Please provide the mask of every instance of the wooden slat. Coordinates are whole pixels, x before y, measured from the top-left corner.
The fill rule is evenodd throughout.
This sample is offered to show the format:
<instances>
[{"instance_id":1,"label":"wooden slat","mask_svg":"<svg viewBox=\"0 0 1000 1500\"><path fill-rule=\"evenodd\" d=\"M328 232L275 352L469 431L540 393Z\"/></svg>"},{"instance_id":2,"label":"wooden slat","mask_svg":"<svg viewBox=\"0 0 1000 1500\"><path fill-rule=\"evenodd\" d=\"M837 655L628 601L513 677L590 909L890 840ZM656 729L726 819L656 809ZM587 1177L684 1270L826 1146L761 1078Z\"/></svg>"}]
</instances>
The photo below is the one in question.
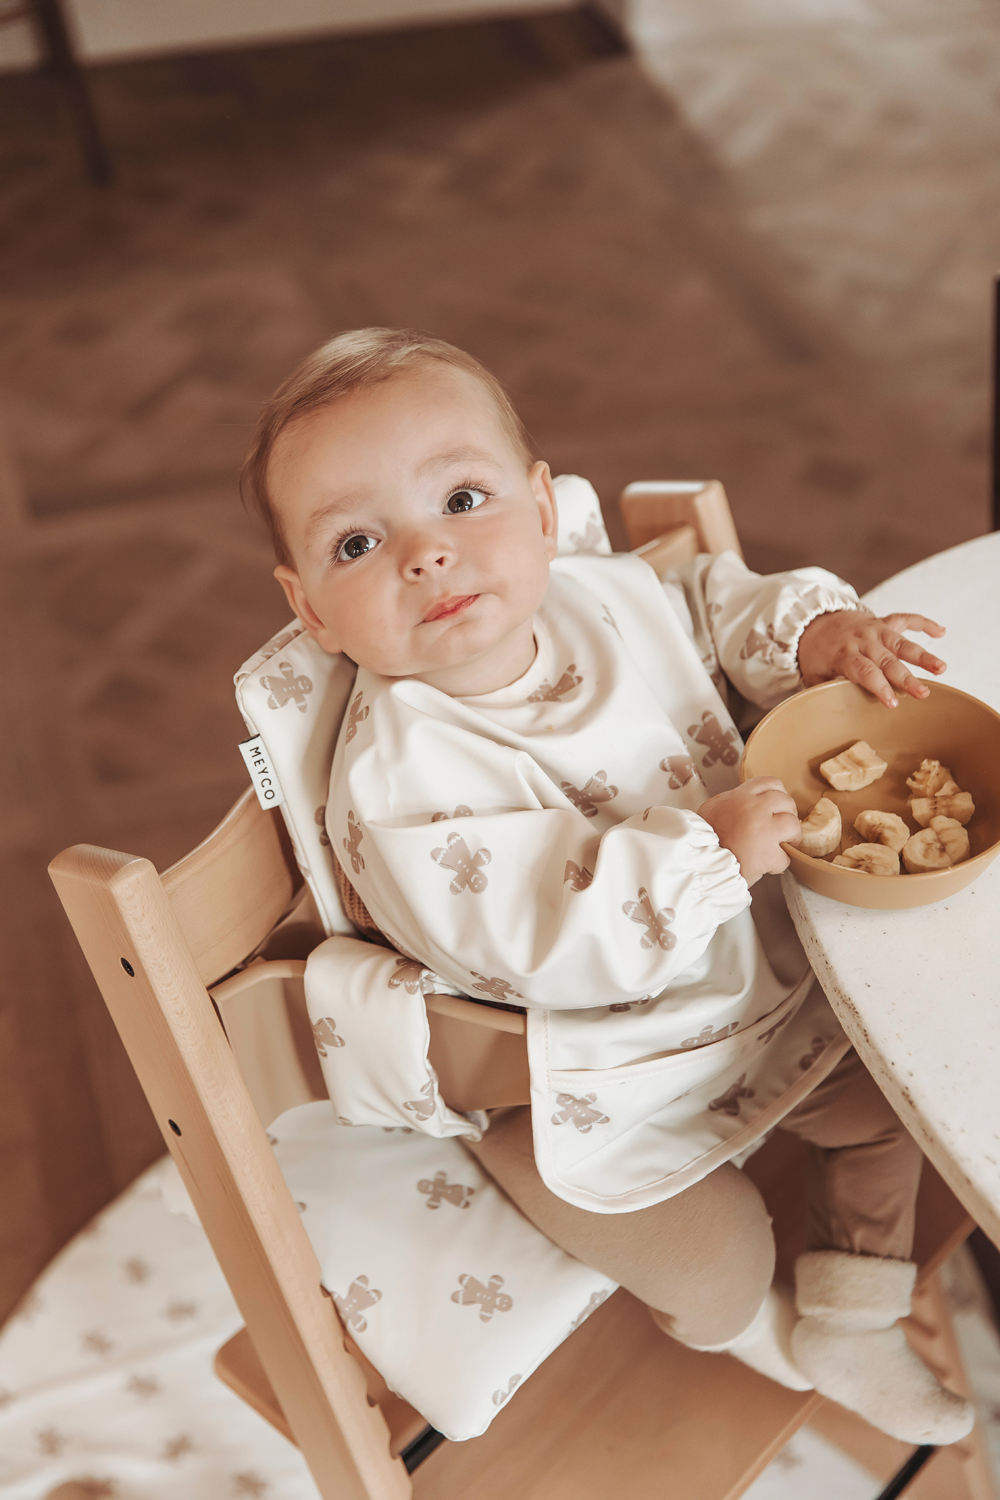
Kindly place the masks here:
<instances>
[{"instance_id":1,"label":"wooden slat","mask_svg":"<svg viewBox=\"0 0 1000 1500\"><path fill-rule=\"evenodd\" d=\"M50 867L52 878L152 1108L323 1500L404 1500L411 1492L403 1466L388 1454L389 1433L378 1410L368 1405L363 1375L343 1347L343 1333L332 1303L321 1291L319 1266L159 876L148 861L84 845L59 854Z\"/></svg>"},{"instance_id":2,"label":"wooden slat","mask_svg":"<svg viewBox=\"0 0 1000 1500\"><path fill-rule=\"evenodd\" d=\"M691 561L699 552L699 540L696 528L688 523L673 528L636 549L636 554L650 565L658 577Z\"/></svg>"},{"instance_id":3,"label":"wooden slat","mask_svg":"<svg viewBox=\"0 0 1000 1500\"><path fill-rule=\"evenodd\" d=\"M648 481L629 484L622 493L619 504L630 545L634 550L682 525L692 525L697 533L699 551L714 553L732 550L742 557L742 550L723 487L718 481L694 482L684 485Z\"/></svg>"},{"instance_id":4,"label":"wooden slat","mask_svg":"<svg viewBox=\"0 0 1000 1500\"><path fill-rule=\"evenodd\" d=\"M822 1399L786 1390L728 1357L692 1352L657 1330L642 1304L620 1290L563 1343L513 1396L482 1437L441 1446L412 1476L416 1500L641 1500L735 1500L787 1442Z\"/></svg>"},{"instance_id":5,"label":"wooden slat","mask_svg":"<svg viewBox=\"0 0 1000 1500\"><path fill-rule=\"evenodd\" d=\"M217 1351L214 1363L218 1377L288 1440L295 1441L283 1411L254 1348L247 1329L243 1327ZM400 1454L428 1425L424 1417L389 1388L349 1335L344 1334L345 1347L361 1368L366 1380L368 1399L379 1406L390 1433L390 1451L394 1456Z\"/></svg>"},{"instance_id":6,"label":"wooden slat","mask_svg":"<svg viewBox=\"0 0 1000 1500\"><path fill-rule=\"evenodd\" d=\"M251 787L240 798L220 824L197 847L163 874L162 880L203 982L211 986L255 950L282 916L303 884L280 813L262 810Z\"/></svg>"}]
</instances>

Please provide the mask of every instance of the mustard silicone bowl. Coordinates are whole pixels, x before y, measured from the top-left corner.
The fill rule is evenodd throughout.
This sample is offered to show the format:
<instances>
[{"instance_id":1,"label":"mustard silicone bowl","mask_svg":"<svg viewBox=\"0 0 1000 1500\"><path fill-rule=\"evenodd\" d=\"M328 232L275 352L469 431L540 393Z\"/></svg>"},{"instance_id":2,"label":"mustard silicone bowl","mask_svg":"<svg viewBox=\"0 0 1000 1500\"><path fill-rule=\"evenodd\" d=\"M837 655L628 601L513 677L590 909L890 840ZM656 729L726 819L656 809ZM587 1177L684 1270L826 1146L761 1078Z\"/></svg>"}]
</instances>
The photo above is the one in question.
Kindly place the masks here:
<instances>
[{"instance_id":1,"label":"mustard silicone bowl","mask_svg":"<svg viewBox=\"0 0 1000 1500\"><path fill-rule=\"evenodd\" d=\"M977 810L967 826L971 857L945 870L895 876L876 876L816 858L786 844L794 874L807 887L846 904L872 909L895 910L932 904L970 885L1000 853L1000 714L976 698L940 682L927 682L929 697L919 700L901 694L898 708L891 711L858 685L840 679L800 692L771 711L749 736L740 765L740 781L762 775L780 777L803 819L821 796L833 801L840 809L844 835L838 853L861 839L853 830L854 819L867 808L897 813L914 833L920 829L910 813L906 780L925 758L938 760L950 769L959 787L971 794ZM860 740L867 741L889 767L881 778L858 792L836 792L819 773L819 764Z\"/></svg>"}]
</instances>

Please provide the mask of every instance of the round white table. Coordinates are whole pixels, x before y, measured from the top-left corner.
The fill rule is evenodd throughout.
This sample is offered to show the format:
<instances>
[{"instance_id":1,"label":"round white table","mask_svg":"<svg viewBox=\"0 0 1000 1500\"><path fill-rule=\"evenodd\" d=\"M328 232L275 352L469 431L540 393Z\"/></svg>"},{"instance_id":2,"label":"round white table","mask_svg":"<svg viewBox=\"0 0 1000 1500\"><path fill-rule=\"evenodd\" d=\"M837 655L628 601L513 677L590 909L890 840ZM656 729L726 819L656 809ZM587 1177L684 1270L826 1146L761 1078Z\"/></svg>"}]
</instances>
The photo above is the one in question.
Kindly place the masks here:
<instances>
[{"instance_id":1,"label":"round white table","mask_svg":"<svg viewBox=\"0 0 1000 1500\"><path fill-rule=\"evenodd\" d=\"M902 1120L980 1226L1000 1246L1000 858L971 887L934 905L898 912L856 909L812 892L786 872L783 890L802 942L840 1022ZM1000 710L1000 533L988 534L919 563L876 587L864 599L880 616L897 611L921 612L948 627L940 642L914 635L949 664L943 680Z\"/></svg>"}]
</instances>

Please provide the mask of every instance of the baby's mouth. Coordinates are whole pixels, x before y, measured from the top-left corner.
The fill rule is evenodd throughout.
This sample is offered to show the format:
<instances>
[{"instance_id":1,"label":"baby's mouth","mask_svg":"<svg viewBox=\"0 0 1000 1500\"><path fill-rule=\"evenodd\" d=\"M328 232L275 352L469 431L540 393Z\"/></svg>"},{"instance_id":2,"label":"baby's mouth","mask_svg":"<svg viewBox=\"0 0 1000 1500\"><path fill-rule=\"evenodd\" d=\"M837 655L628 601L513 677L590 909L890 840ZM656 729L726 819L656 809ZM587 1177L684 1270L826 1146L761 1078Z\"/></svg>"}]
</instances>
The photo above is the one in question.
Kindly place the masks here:
<instances>
[{"instance_id":1,"label":"baby's mouth","mask_svg":"<svg viewBox=\"0 0 1000 1500\"><path fill-rule=\"evenodd\" d=\"M477 594L462 596L454 596L438 601L428 612L421 623L428 623L448 615L454 615L472 604L480 596Z\"/></svg>"}]
</instances>

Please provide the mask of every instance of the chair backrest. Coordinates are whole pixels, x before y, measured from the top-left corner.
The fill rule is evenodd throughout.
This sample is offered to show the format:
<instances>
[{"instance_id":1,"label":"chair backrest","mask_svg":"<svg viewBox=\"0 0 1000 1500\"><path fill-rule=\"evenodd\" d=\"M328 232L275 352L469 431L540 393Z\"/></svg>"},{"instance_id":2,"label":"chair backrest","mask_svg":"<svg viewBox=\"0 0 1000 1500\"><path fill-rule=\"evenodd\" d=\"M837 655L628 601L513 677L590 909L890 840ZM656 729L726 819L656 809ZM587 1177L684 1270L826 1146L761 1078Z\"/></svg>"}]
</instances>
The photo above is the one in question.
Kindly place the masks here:
<instances>
[{"instance_id":1,"label":"chair backrest","mask_svg":"<svg viewBox=\"0 0 1000 1500\"><path fill-rule=\"evenodd\" d=\"M731 550L742 556L742 550L723 486L717 481L639 481L628 485L620 496L619 506L631 547L647 559L658 574L683 565L699 553L718 553Z\"/></svg>"},{"instance_id":2,"label":"chair backrest","mask_svg":"<svg viewBox=\"0 0 1000 1500\"><path fill-rule=\"evenodd\" d=\"M261 944L290 907L303 884L284 823L263 812L253 791L247 790L205 840L164 873L162 882L204 984L210 986L245 961Z\"/></svg>"}]
</instances>

